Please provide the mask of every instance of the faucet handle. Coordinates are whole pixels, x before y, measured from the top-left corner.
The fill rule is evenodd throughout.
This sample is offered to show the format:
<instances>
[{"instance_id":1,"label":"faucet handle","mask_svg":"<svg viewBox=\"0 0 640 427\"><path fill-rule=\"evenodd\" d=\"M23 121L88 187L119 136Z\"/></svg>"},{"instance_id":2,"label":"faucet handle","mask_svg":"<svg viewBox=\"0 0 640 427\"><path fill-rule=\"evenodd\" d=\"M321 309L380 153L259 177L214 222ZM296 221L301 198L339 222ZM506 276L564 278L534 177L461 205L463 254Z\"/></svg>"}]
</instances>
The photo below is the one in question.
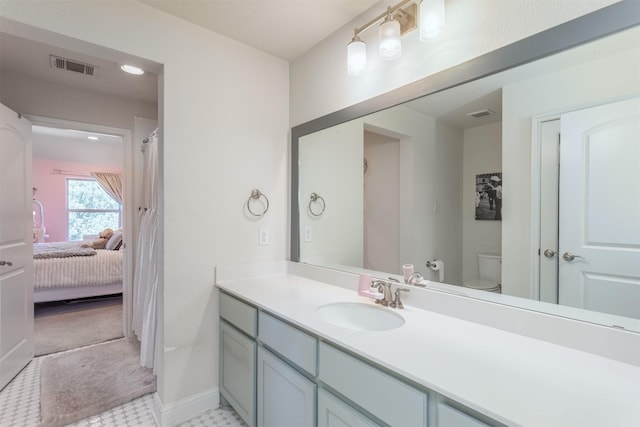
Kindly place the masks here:
<instances>
[{"instance_id":1,"label":"faucet handle","mask_svg":"<svg viewBox=\"0 0 640 427\"><path fill-rule=\"evenodd\" d=\"M405 283L409 285L420 286L427 286L420 283L423 279L423 277L419 272L415 272L406 278Z\"/></svg>"},{"instance_id":2,"label":"faucet handle","mask_svg":"<svg viewBox=\"0 0 640 427\"><path fill-rule=\"evenodd\" d=\"M394 298L390 304L390 307L395 308L401 309L405 308L401 301L400 297L400 293L403 292L410 292L410 289L400 288L396 288Z\"/></svg>"}]
</instances>

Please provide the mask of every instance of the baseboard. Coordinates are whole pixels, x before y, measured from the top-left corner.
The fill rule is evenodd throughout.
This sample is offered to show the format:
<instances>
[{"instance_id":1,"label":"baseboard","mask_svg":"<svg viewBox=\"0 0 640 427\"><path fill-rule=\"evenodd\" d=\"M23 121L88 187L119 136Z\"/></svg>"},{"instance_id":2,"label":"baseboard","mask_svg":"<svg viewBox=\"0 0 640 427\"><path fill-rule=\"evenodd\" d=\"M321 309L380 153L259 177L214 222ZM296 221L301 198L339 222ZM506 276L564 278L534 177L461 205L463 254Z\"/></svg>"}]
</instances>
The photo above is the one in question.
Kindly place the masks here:
<instances>
[{"instance_id":1,"label":"baseboard","mask_svg":"<svg viewBox=\"0 0 640 427\"><path fill-rule=\"evenodd\" d=\"M161 427L173 427L194 418L210 409L215 409L219 407L220 397L219 389L217 387L165 405L161 400L157 392L154 394L153 411L153 417L157 425Z\"/></svg>"}]
</instances>

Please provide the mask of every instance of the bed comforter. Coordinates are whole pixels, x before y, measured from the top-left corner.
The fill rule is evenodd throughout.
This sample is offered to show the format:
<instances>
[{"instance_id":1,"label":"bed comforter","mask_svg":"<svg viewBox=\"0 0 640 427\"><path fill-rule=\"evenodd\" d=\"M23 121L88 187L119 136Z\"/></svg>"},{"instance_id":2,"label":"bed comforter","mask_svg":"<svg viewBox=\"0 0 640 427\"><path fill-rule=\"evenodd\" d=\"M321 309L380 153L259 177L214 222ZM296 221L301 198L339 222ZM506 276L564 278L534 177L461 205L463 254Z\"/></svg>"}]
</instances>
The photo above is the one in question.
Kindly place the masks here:
<instances>
[{"instance_id":1,"label":"bed comforter","mask_svg":"<svg viewBox=\"0 0 640 427\"><path fill-rule=\"evenodd\" d=\"M75 256L55 258L34 259L34 289L92 286L117 283L122 283L123 277L122 268L123 252L112 250L96 250L96 254L91 256Z\"/></svg>"}]
</instances>

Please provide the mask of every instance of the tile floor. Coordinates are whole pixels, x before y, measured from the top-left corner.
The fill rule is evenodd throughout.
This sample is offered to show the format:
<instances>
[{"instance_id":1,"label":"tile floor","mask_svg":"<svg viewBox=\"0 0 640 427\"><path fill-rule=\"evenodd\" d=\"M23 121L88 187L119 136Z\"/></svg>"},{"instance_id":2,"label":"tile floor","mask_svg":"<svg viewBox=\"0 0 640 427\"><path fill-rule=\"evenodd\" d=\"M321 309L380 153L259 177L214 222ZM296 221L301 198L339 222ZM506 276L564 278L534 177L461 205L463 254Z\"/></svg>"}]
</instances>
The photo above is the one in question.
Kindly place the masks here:
<instances>
[{"instance_id":1,"label":"tile floor","mask_svg":"<svg viewBox=\"0 0 640 427\"><path fill-rule=\"evenodd\" d=\"M39 427L40 385L40 367L43 357L37 357L0 393L0 427ZM153 396L149 394L117 407L103 413L69 425L66 427L114 427L118 426L133 427L156 427L152 414ZM198 427L202 426L223 427L247 427L234 411L222 409L208 411L178 426L181 427Z\"/></svg>"}]
</instances>

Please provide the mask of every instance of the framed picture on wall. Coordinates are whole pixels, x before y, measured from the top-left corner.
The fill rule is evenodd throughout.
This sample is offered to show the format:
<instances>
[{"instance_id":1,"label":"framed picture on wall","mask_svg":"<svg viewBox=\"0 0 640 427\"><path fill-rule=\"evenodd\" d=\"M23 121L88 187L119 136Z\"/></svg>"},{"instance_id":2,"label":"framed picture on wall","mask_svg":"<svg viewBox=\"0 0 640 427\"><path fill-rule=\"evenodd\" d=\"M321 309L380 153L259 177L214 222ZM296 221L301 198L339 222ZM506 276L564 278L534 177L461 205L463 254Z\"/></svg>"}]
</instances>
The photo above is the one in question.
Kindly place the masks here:
<instances>
[{"instance_id":1,"label":"framed picture on wall","mask_svg":"<svg viewBox=\"0 0 640 427\"><path fill-rule=\"evenodd\" d=\"M502 172L495 172L493 173L477 174L475 186L475 220L502 220Z\"/></svg>"}]
</instances>

